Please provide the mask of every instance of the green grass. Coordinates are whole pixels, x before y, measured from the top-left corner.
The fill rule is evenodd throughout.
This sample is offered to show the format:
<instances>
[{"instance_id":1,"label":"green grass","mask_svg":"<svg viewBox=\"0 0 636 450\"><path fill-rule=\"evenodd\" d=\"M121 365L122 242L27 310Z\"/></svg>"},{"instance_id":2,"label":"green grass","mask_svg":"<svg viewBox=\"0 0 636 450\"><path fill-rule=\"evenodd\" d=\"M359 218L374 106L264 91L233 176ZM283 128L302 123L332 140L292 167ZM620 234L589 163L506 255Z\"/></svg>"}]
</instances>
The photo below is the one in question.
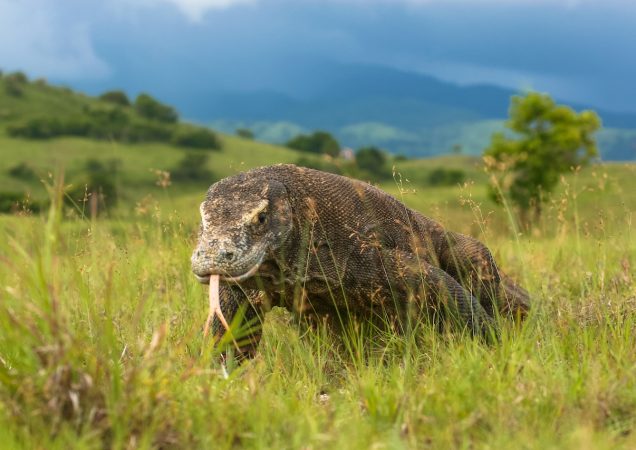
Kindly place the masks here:
<instances>
[{"instance_id":1,"label":"green grass","mask_svg":"<svg viewBox=\"0 0 636 450\"><path fill-rule=\"evenodd\" d=\"M524 282L534 296L534 308L524 326L503 325L501 344L489 346L461 334L440 335L426 328L411 336L373 333L363 327L342 335L299 327L286 312L275 310L267 318L258 357L224 375L218 363L218 350L201 336L207 310L206 292L190 275L189 260L195 239L199 203L207 186L174 184L166 188L156 187L150 168L170 169L184 150L158 145L119 145L72 139L31 142L0 138L0 190L27 189L49 196L38 182L25 183L6 177L6 168L25 160L43 174L63 169L69 179L88 157L122 159L121 183L127 198L108 218L97 220L68 219L57 209L38 217L0 216L0 425L2 448L504 448L632 448L636 447L636 245L633 222L636 203L635 166L602 165L565 177L536 231L513 236L505 212L487 200L484 174L467 158L409 161L398 166L404 183L386 182L384 187L424 213L438 218L453 229L474 234L487 242L505 270ZM211 154L210 168L219 178L256 165L297 160L294 151L224 136L224 150ZM464 168L474 182L462 187L429 188L422 185L423 174L440 165Z\"/></svg>"}]
</instances>

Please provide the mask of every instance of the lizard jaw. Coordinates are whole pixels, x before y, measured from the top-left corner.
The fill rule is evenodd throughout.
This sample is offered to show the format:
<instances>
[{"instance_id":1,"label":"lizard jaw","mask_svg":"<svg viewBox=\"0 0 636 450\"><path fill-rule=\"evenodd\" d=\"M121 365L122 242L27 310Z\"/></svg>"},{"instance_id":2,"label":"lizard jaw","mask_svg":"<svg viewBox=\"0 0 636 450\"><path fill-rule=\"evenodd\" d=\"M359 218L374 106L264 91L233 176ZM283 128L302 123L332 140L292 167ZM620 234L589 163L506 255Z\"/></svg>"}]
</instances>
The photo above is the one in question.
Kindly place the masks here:
<instances>
[{"instance_id":1,"label":"lizard jaw","mask_svg":"<svg viewBox=\"0 0 636 450\"><path fill-rule=\"evenodd\" d=\"M261 261L260 261L243 274L235 276L225 276L221 275L219 280L226 282L233 282L237 283L242 281L253 276L257 272L261 265ZM208 284L210 280L211 274L206 275L202 276L195 274L197 281L202 284Z\"/></svg>"}]
</instances>

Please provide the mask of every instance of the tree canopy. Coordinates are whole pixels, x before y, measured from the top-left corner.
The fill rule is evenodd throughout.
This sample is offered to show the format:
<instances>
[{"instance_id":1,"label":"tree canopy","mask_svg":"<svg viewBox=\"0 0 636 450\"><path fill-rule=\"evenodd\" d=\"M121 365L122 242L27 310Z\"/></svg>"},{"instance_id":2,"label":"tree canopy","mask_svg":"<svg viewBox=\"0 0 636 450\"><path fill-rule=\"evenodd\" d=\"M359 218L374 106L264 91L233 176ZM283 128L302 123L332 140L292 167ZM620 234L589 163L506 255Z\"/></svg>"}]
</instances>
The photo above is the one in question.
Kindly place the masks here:
<instances>
[{"instance_id":1,"label":"tree canopy","mask_svg":"<svg viewBox=\"0 0 636 450\"><path fill-rule=\"evenodd\" d=\"M338 156L340 152L340 145L336 139L330 134L324 131L315 131L314 133L307 135L302 134L295 137L288 141L285 145L290 148L301 151L313 153L324 154L334 157Z\"/></svg>"},{"instance_id":2,"label":"tree canopy","mask_svg":"<svg viewBox=\"0 0 636 450\"><path fill-rule=\"evenodd\" d=\"M149 95L144 93L142 93L136 98L134 106L139 115L148 119L168 123L176 123L178 119L178 115L174 108L168 105L163 104Z\"/></svg>"},{"instance_id":3,"label":"tree canopy","mask_svg":"<svg viewBox=\"0 0 636 450\"><path fill-rule=\"evenodd\" d=\"M585 165L598 155L595 133L601 126L601 120L595 112L588 110L577 113L568 106L557 105L548 94L530 93L524 96L512 96L508 120L505 124L511 133L493 133L490 146L484 150L485 160L493 175L492 195L495 200L501 201L501 194L506 195L519 209L522 221L527 222L527 212L533 208L536 219L540 215L542 202L546 200L555 188L559 180L560 175L576 167Z\"/></svg>"}]
</instances>

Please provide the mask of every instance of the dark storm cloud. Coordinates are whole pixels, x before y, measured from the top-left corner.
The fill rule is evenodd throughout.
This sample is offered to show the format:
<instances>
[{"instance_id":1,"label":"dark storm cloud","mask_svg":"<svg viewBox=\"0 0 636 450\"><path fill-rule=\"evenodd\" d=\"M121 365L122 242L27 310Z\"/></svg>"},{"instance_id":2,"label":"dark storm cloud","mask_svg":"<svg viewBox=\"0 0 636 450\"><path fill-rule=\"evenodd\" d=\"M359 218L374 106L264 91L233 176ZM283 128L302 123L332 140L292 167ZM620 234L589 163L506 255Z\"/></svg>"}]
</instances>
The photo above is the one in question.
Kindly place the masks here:
<instances>
[{"instance_id":1,"label":"dark storm cloud","mask_svg":"<svg viewBox=\"0 0 636 450\"><path fill-rule=\"evenodd\" d=\"M109 70L86 71L86 79L73 82L88 89L95 90L117 85L132 91L143 89L176 94L181 90L277 90L302 96L323 79L334 63L375 63L430 73L460 83L489 82L514 87L530 87L549 91L559 97L619 109L636 110L636 92L632 80L636 78L636 61L632 56L636 47L636 8L626 1L537 2L519 1L370 1L338 1L246 0L231 8L232 0L138 0L132 3L121 0L80 2L73 0L56 5L54 28L65 29L65 25L82 24L82 33L89 33L90 38L78 54L94 66L105 65ZM13 57L10 65L19 65L19 58ZM66 75L53 72L54 77L65 79ZM8 0L0 0L0 9L6 6Z\"/></svg>"}]
</instances>

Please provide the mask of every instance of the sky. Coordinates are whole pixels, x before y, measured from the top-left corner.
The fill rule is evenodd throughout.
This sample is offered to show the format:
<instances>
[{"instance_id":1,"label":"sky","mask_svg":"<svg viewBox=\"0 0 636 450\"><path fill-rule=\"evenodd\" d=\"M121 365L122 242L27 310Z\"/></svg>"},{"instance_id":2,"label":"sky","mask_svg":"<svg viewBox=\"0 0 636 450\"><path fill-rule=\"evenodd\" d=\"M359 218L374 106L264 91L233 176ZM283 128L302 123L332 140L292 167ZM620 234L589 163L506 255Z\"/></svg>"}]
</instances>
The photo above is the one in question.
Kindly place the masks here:
<instances>
[{"instance_id":1,"label":"sky","mask_svg":"<svg viewBox=\"0 0 636 450\"><path fill-rule=\"evenodd\" d=\"M168 97L184 90L210 92L268 90L303 96L308 85L321 79L321 68L341 64L377 64L430 75L461 84L487 83L518 89L535 89L549 92L558 98L617 111L636 111L636 1L630 0L0 0L0 68L5 71L24 70L29 76L45 78L93 93L120 87L131 93L147 90Z\"/></svg>"}]
</instances>

